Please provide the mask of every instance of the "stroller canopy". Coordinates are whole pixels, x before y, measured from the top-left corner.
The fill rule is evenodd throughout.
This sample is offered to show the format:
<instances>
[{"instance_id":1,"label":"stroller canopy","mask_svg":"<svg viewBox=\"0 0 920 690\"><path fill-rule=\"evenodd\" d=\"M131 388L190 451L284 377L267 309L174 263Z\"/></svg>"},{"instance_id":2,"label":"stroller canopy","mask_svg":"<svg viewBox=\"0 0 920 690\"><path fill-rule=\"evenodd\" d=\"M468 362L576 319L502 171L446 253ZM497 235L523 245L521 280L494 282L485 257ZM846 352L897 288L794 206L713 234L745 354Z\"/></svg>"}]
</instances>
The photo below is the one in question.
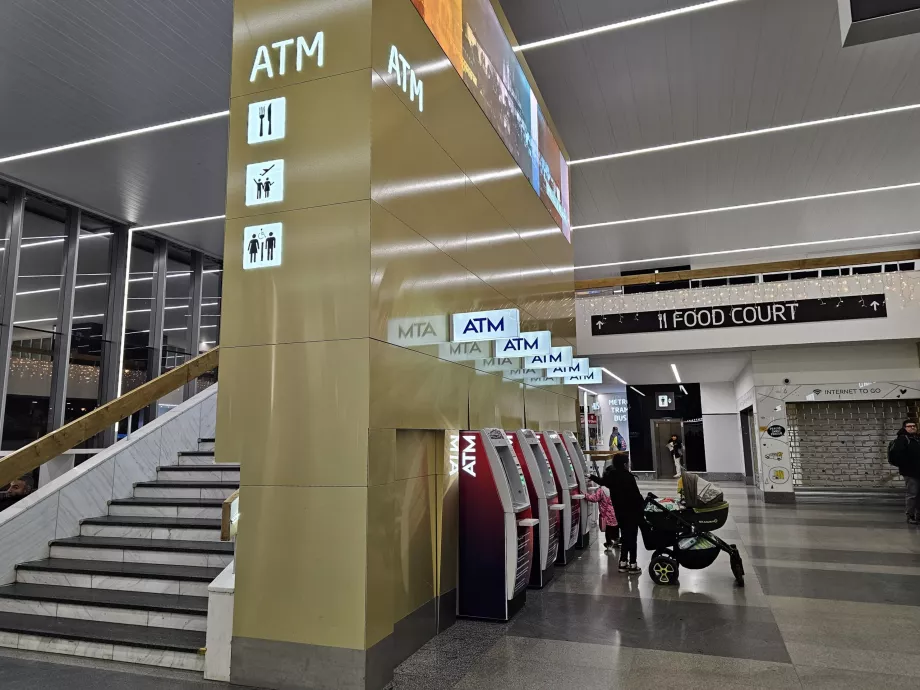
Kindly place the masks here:
<instances>
[{"instance_id":1,"label":"stroller canopy","mask_svg":"<svg viewBox=\"0 0 920 690\"><path fill-rule=\"evenodd\" d=\"M693 473L684 470L682 477L683 498L687 506L693 508L701 508L710 506L724 502L723 493L717 486Z\"/></svg>"}]
</instances>

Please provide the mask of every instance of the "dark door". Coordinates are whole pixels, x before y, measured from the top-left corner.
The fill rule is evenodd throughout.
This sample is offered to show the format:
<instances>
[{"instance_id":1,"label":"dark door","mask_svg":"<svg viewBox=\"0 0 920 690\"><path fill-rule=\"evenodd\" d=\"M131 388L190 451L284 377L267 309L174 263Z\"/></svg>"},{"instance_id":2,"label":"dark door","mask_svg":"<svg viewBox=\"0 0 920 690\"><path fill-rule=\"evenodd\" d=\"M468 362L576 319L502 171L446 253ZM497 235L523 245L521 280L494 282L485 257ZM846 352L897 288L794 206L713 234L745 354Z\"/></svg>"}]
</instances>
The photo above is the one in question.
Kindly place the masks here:
<instances>
[{"instance_id":1,"label":"dark door","mask_svg":"<svg viewBox=\"0 0 920 690\"><path fill-rule=\"evenodd\" d=\"M665 419L652 420L652 431L653 451L656 474L658 479L673 478L676 472L676 468L669 449L667 448L671 435L675 435L683 441L681 420Z\"/></svg>"},{"instance_id":2,"label":"dark door","mask_svg":"<svg viewBox=\"0 0 920 690\"><path fill-rule=\"evenodd\" d=\"M745 476L745 483L752 486L754 482L753 459L756 450L754 443L755 435L753 432L753 407L749 407L739 413L741 427Z\"/></svg>"}]
</instances>

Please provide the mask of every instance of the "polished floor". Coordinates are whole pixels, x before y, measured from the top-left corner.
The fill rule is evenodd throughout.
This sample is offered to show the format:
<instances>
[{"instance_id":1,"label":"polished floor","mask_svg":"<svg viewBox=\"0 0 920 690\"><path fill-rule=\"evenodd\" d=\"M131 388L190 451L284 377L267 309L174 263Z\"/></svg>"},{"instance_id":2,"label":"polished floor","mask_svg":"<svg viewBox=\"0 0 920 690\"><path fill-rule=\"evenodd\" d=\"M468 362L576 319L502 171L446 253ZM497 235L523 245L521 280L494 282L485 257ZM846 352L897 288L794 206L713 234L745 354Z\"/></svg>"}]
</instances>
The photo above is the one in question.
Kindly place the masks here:
<instances>
[{"instance_id":1,"label":"polished floor","mask_svg":"<svg viewBox=\"0 0 920 690\"><path fill-rule=\"evenodd\" d=\"M679 588L656 587L647 575L629 576L616 572L616 559L596 544L543 591L530 591L525 609L508 625L462 621L429 643L396 670L395 690L538 690L553 688L656 690L666 687L694 690L757 688L871 689L920 687L920 529L907 526L897 505L836 505L766 506L755 500L748 488L724 486L731 508L730 520L718 535L740 547L747 568L746 587L736 588L725 555L707 570L682 571ZM202 681L202 675L0 649L0 689L5 690L222 690L234 687ZM641 485L663 496L673 492L673 482ZM647 564L649 555L640 547L640 563Z\"/></svg>"},{"instance_id":2,"label":"polished floor","mask_svg":"<svg viewBox=\"0 0 920 690\"><path fill-rule=\"evenodd\" d=\"M740 547L747 570L746 587L736 587L725 555L701 572L682 570L679 588L656 587L647 575L629 576L616 572L616 556L606 554L598 544L562 572L544 591L530 591L525 609L508 625L461 622L426 646L397 669L397 690L538 690L563 687L640 690L667 687L714 690L742 688L920 688L920 530L908 527L897 506L819 504L792 507L761 504L746 487L724 487L732 515L718 536ZM641 488L663 495L673 493L674 483L646 483ZM640 548L640 564L648 564L649 554Z\"/></svg>"}]
</instances>

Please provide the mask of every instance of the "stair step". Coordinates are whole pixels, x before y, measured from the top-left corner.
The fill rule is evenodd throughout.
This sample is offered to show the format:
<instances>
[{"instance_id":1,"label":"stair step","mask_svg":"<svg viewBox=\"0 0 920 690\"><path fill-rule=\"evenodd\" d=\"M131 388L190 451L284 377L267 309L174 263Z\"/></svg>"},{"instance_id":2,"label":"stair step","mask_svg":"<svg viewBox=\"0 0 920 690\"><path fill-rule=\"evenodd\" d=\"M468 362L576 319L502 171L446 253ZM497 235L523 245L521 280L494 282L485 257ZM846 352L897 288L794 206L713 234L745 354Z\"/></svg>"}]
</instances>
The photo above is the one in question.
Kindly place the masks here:
<instances>
[{"instance_id":1,"label":"stair step","mask_svg":"<svg viewBox=\"0 0 920 690\"><path fill-rule=\"evenodd\" d=\"M216 438L199 438L198 441L200 443L214 443L216 442Z\"/></svg>"},{"instance_id":2,"label":"stair step","mask_svg":"<svg viewBox=\"0 0 920 690\"><path fill-rule=\"evenodd\" d=\"M211 456L215 456L215 451L210 449L204 450L178 451L178 457L192 457Z\"/></svg>"},{"instance_id":3,"label":"stair step","mask_svg":"<svg viewBox=\"0 0 920 690\"><path fill-rule=\"evenodd\" d=\"M179 465L163 467L158 467L157 472L158 481L164 480L233 482L239 485L241 470L239 465L212 463L211 464L189 465Z\"/></svg>"},{"instance_id":4,"label":"stair step","mask_svg":"<svg viewBox=\"0 0 920 690\"><path fill-rule=\"evenodd\" d=\"M0 612L0 646L43 651L192 670L204 670L204 656L198 653L206 644L206 632L169 629L153 627Z\"/></svg>"},{"instance_id":5,"label":"stair step","mask_svg":"<svg viewBox=\"0 0 920 690\"><path fill-rule=\"evenodd\" d=\"M147 609L153 611L173 613L189 613L206 616L208 609L208 598L198 597L111 590L16 583L0 587L0 599L33 600L70 604L81 604L132 609Z\"/></svg>"},{"instance_id":6,"label":"stair step","mask_svg":"<svg viewBox=\"0 0 920 690\"><path fill-rule=\"evenodd\" d=\"M197 481L181 480L173 481L162 480L150 482L141 482L134 484L134 497L203 498L213 499L218 498L226 498L239 488L239 482L223 481Z\"/></svg>"},{"instance_id":7,"label":"stair step","mask_svg":"<svg viewBox=\"0 0 920 690\"><path fill-rule=\"evenodd\" d=\"M186 540L211 541L220 539L221 520L208 518L183 518L171 517L110 515L105 517L91 518L81 521L81 536L151 539Z\"/></svg>"},{"instance_id":8,"label":"stair step","mask_svg":"<svg viewBox=\"0 0 920 690\"><path fill-rule=\"evenodd\" d=\"M221 515L221 509L224 499L179 498L165 497L137 497L125 499L118 499L109 502L109 514L124 516L152 516L190 518L206 518L219 519Z\"/></svg>"},{"instance_id":9,"label":"stair step","mask_svg":"<svg viewBox=\"0 0 920 690\"><path fill-rule=\"evenodd\" d=\"M224 567L232 561L234 544L229 542L169 539L154 539L93 536L80 536L63 539L53 540L50 544L50 557L55 558L84 559L101 559L114 561L155 563L207 567Z\"/></svg>"},{"instance_id":10,"label":"stair step","mask_svg":"<svg viewBox=\"0 0 920 690\"><path fill-rule=\"evenodd\" d=\"M206 597L208 585L221 573L223 567L206 567L150 563L120 562L105 560L94 560L51 558L17 565L17 579L18 583L46 584L90 589L129 591Z\"/></svg>"}]
</instances>

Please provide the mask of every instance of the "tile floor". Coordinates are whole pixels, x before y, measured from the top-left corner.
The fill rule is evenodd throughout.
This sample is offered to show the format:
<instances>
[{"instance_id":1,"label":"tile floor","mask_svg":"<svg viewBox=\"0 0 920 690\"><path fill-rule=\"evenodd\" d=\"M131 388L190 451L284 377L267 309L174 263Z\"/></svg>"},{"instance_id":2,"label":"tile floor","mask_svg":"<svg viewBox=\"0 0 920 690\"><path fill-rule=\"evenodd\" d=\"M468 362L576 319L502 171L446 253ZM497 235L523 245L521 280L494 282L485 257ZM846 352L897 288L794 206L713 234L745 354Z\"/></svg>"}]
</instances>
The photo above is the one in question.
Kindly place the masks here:
<instances>
[{"instance_id":1,"label":"tile floor","mask_svg":"<svg viewBox=\"0 0 920 690\"><path fill-rule=\"evenodd\" d=\"M759 688L920 688L920 529L907 527L897 506L802 504L795 506L763 505L745 486L722 484L732 509L728 524L717 534L740 548L747 571L745 588L736 587L725 555L701 572L682 570L679 588L656 587L646 573L639 577L617 573L615 556L606 555L599 543L566 568L542 591L529 591L526 606L510 624L501 625L462 621L427 645L396 670L396 690L538 690L553 688L654 690L670 686L684 690ZM674 494L674 483L646 483L639 485L660 495ZM640 546L640 563L647 564L649 556Z\"/></svg>"},{"instance_id":2,"label":"tile floor","mask_svg":"<svg viewBox=\"0 0 920 690\"><path fill-rule=\"evenodd\" d=\"M543 591L529 591L526 608L511 622L503 625L461 621L425 646L396 670L395 690L539 690L551 688L654 690L669 686L686 690L726 690L746 688L868 689L920 687L920 529L907 527L897 506L807 504L794 506L767 506L755 500L748 488L722 485L731 504L730 520L718 535L740 547L747 569L746 588L736 588L725 555L705 571L682 571L679 588L655 587L647 575L627 576L616 572L616 560L596 544ZM4 690L65 689L200 690L230 688L187 673L20 652L0 654L0 686ZM674 492L672 483L642 483L642 488L663 495ZM648 563L648 555L640 548L640 562Z\"/></svg>"}]
</instances>

